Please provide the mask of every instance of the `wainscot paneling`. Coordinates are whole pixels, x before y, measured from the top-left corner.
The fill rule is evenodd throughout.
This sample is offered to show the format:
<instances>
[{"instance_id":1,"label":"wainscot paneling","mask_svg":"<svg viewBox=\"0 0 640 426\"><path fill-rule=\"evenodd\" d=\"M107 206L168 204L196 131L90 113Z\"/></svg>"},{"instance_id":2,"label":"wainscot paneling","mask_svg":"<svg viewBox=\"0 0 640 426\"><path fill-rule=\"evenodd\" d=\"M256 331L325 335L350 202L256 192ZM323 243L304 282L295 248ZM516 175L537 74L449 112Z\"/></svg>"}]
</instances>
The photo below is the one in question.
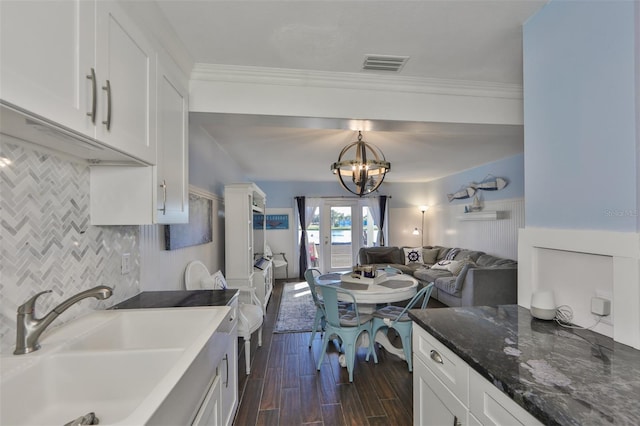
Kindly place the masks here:
<instances>
[{"instance_id":1,"label":"wainscot paneling","mask_svg":"<svg viewBox=\"0 0 640 426\"><path fill-rule=\"evenodd\" d=\"M499 211L498 220L459 220L460 216L464 215L464 204L431 206L425 214L424 227L424 238L412 234L414 228L422 229L421 214L417 206L413 208L390 209L389 217L390 227L390 245L407 246L420 246L423 240L425 245L439 245L466 248L483 251L490 254L513 259L518 259L518 230L524 227L524 199L512 199L484 202L483 211Z\"/></svg>"}]
</instances>

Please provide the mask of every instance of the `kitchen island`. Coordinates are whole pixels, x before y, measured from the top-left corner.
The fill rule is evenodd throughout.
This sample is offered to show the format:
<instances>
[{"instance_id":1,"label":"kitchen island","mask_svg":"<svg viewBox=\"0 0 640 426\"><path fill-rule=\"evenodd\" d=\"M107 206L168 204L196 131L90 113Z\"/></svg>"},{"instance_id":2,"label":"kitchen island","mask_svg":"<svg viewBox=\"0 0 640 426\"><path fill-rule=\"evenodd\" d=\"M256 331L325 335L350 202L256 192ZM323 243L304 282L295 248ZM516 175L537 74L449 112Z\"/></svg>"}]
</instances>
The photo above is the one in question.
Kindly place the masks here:
<instances>
[{"instance_id":1,"label":"kitchen island","mask_svg":"<svg viewBox=\"0 0 640 426\"><path fill-rule=\"evenodd\" d=\"M640 424L640 351L616 342L609 338L590 331L564 328L554 322L534 319L526 309L515 304L493 307L448 308L410 311L410 316L422 330L415 330L418 334L425 331L452 352L469 366L468 381L473 382L472 375L476 372L513 401L516 409L522 408L543 424L576 425ZM470 407L477 396L467 388L466 393ZM474 418L472 406L468 413L469 419ZM414 353L419 350L414 342ZM431 360L436 357L431 349ZM437 360L442 364L439 354Z\"/></svg>"}]
</instances>

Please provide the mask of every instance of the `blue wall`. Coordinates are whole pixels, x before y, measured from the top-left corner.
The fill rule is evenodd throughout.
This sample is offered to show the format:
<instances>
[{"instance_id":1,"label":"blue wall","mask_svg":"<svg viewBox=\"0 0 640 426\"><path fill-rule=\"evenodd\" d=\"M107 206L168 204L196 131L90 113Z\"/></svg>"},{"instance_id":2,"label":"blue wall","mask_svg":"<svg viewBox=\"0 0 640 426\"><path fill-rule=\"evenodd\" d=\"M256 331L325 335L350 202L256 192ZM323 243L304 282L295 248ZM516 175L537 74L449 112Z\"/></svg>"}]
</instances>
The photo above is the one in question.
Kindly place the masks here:
<instances>
[{"instance_id":1,"label":"blue wall","mask_svg":"<svg viewBox=\"0 0 640 426\"><path fill-rule=\"evenodd\" d=\"M636 94L635 57L638 46L634 44L634 6L632 1L552 1L524 25L524 87L526 226L572 229L592 229L633 232L637 230L638 185L637 176Z\"/></svg>"},{"instance_id":2,"label":"blue wall","mask_svg":"<svg viewBox=\"0 0 640 426\"><path fill-rule=\"evenodd\" d=\"M509 183L502 191L480 191L479 196L485 201L518 198L524 197L524 158L521 154L493 162L434 181L426 183L384 183L380 191L380 195L392 195L390 206L396 208L414 207L425 204L431 206L449 203L446 195L457 191L461 186L465 186L474 181L479 182L489 175L506 178ZM330 196L340 197L349 195L337 182L289 182L261 181L256 183L267 195L267 205L271 208L294 208L293 196L304 195L309 197ZM455 200L450 204L470 204L469 198L462 200Z\"/></svg>"},{"instance_id":3,"label":"blue wall","mask_svg":"<svg viewBox=\"0 0 640 426\"><path fill-rule=\"evenodd\" d=\"M218 196L222 197L224 193L224 185L231 183L242 182L246 182L247 180L237 163L196 123L190 121L189 136L189 184L208 191Z\"/></svg>"}]
</instances>

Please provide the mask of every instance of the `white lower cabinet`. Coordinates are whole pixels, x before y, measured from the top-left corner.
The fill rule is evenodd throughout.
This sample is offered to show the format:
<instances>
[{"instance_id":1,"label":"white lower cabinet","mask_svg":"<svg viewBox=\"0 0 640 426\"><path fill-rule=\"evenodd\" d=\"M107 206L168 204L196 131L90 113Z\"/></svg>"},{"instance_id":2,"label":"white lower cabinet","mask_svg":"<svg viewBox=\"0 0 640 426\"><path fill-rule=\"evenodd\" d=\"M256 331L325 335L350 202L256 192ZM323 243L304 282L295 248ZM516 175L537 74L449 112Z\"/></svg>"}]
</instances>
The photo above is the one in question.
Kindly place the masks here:
<instances>
[{"instance_id":1,"label":"white lower cabinet","mask_svg":"<svg viewBox=\"0 0 640 426\"><path fill-rule=\"evenodd\" d=\"M478 424L487 425L538 425L542 424L529 413L494 386L473 369L470 369L469 377L470 395L469 408L477 420Z\"/></svg>"},{"instance_id":2,"label":"white lower cabinet","mask_svg":"<svg viewBox=\"0 0 640 426\"><path fill-rule=\"evenodd\" d=\"M414 371L413 375L414 397L414 425L460 426L467 425L502 425L506 426L521 425L542 425L539 421L499 390L450 350L414 322L413 327L413 343Z\"/></svg>"},{"instance_id":3,"label":"white lower cabinet","mask_svg":"<svg viewBox=\"0 0 640 426\"><path fill-rule=\"evenodd\" d=\"M231 305L234 309L233 314L234 321L233 326L227 346L227 351L222 361L224 369L222 377L221 392L221 414L222 424L228 426L232 425L234 420L238 404L238 343L237 332L238 322L237 318L238 300L236 297Z\"/></svg>"},{"instance_id":4,"label":"white lower cabinet","mask_svg":"<svg viewBox=\"0 0 640 426\"><path fill-rule=\"evenodd\" d=\"M415 359L413 365L414 370L413 374L414 392L414 425L421 425L425 426L430 425L436 426L449 425L460 425L467 416L468 410L453 394L431 371L424 363L421 359Z\"/></svg>"},{"instance_id":5,"label":"white lower cabinet","mask_svg":"<svg viewBox=\"0 0 640 426\"><path fill-rule=\"evenodd\" d=\"M231 305L233 310L230 322L227 326L226 335L224 342L225 354L216 366L215 372L208 389L192 423L195 426L228 426L232 425L235 415L238 399L238 386L237 363L238 358L237 343L237 298Z\"/></svg>"},{"instance_id":6,"label":"white lower cabinet","mask_svg":"<svg viewBox=\"0 0 640 426\"><path fill-rule=\"evenodd\" d=\"M266 312L267 306L272 293L273 285L273 273L272 262L268 261L262 269L254 268L253 280L257 298L258 298L262 305L264 313Z\"/></svg>"},{"instance_id":7,"label":"white lower cabinet","mask_svg":"<svg viewBox=\"0 0 640 426\"><path fill-rule=\"evenodd\" d=\"M216 372L217 373L201 406L192 425L195 426L217 426L222 425L220 408L221 402L221 379L218 368Z\"/></svg>"}]
</instances>

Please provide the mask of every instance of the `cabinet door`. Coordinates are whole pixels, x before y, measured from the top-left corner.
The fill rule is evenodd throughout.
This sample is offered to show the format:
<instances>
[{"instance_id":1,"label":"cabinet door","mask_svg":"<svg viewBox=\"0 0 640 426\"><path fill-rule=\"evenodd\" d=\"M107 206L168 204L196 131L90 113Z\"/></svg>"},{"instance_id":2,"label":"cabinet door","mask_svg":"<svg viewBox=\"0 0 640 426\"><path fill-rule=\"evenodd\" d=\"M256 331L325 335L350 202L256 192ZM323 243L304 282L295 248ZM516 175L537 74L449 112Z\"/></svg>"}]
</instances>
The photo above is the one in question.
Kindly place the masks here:
<instances>
[{"instance_id":1,"label":"cabinet door","mask_svg":"<svg viewBox=\"0 0 640 426\"><path fill-rule=\"evenodd\" d=\"M221 379L219 374L217 374L192 424L194 426L217 426L221 425L220 401L221 383Z\"/></svg>"},{"instance_id":2,"label":"cabinet door","mask_svg":"<svg viewBox=\"0 0 640 426\"><path fill-rule=\"evenodd\" d=\"M509 397L503 393L491 383L474 370L470 369L469 380L469 392L470 396L469 407L470 412L477 418L480 423L486 426L497 426L502 425L506 426L527 425L541 425L541 423Z\"/></svg>"},{"instance_id":3,"label":"cabinet door","mask_svg":"<svg viewBox=\"0 0 640 426\"><path fill-rule=\"evenodd\" d=\"M435 376L466 406L468 403L468 379L469 381L468 365L459 357L435 338L418 325L414 323L413 332L413 345L414 359L419 357Z\"/></svg>"},{"instance_id":4,"label":"cabinet door","mask_svg":"<svg viewBox=\"0 0 640 426\"><path fill-rule=\"evenodd\" d=\"M189 219L188 168L188 138L187 134L188 106L186 83L180 79L179 73L171 63L170 59L163 59L159 58L158 64L157 105L157 158L156 181L157 205L155 217L157 223L187 223Z\"/></svg>"},{"instance_id":5,"label":"cabinet door","mask_svg":"<svg viewBox=\"0 0 640 426\"><path fill-rule=\"evenodd\" d=\"M236 323L228 345L229 348L223 360L223 366L225 370L221 372L223 380L221 386L221 412L222 424L226 426L232 426L235 416L238 400L238 348L237 329L237 318Z\"/></svg>"},{"instance_id":6,"label":"cabinet door","mask_svg":"<svg viewBox=\"0 0 640 426\"><path fill-rule=\"evenodd\" d=\"M97 126L97 138L115 148L128 153L150 164L156 164L155 110L156 105L155 92L155 54L149 42L115 1L98 1L97 6L97 76L100 95L98 108L100 121Z\"/></svg>"},{"instance_id":7,"label":"cabinet door","mask_svg":"<svg viewBox=\"0 0 640 426\"><path fill-rule=\"evenodd\" d=\"M86 114L92 112L93 82L87 78L95 66L94 49L95 7L93 2L84 0L48 1L4 1L0 1L0 96L2 101L92 137L95 132L91 117Z\"/></svg>"},{"instance_id":8,"label":"cabinet door","mask_svg":"<svg viewBox=\"0 0 640 426\"><path fill-rule=\"evenodd\" d=\"M413 387L414 391L414 426L461 426L467 424L467 417L468 411L466 408L426 366L423 361L419 358L414 357Z\"/></svg>"}]
</instances>

